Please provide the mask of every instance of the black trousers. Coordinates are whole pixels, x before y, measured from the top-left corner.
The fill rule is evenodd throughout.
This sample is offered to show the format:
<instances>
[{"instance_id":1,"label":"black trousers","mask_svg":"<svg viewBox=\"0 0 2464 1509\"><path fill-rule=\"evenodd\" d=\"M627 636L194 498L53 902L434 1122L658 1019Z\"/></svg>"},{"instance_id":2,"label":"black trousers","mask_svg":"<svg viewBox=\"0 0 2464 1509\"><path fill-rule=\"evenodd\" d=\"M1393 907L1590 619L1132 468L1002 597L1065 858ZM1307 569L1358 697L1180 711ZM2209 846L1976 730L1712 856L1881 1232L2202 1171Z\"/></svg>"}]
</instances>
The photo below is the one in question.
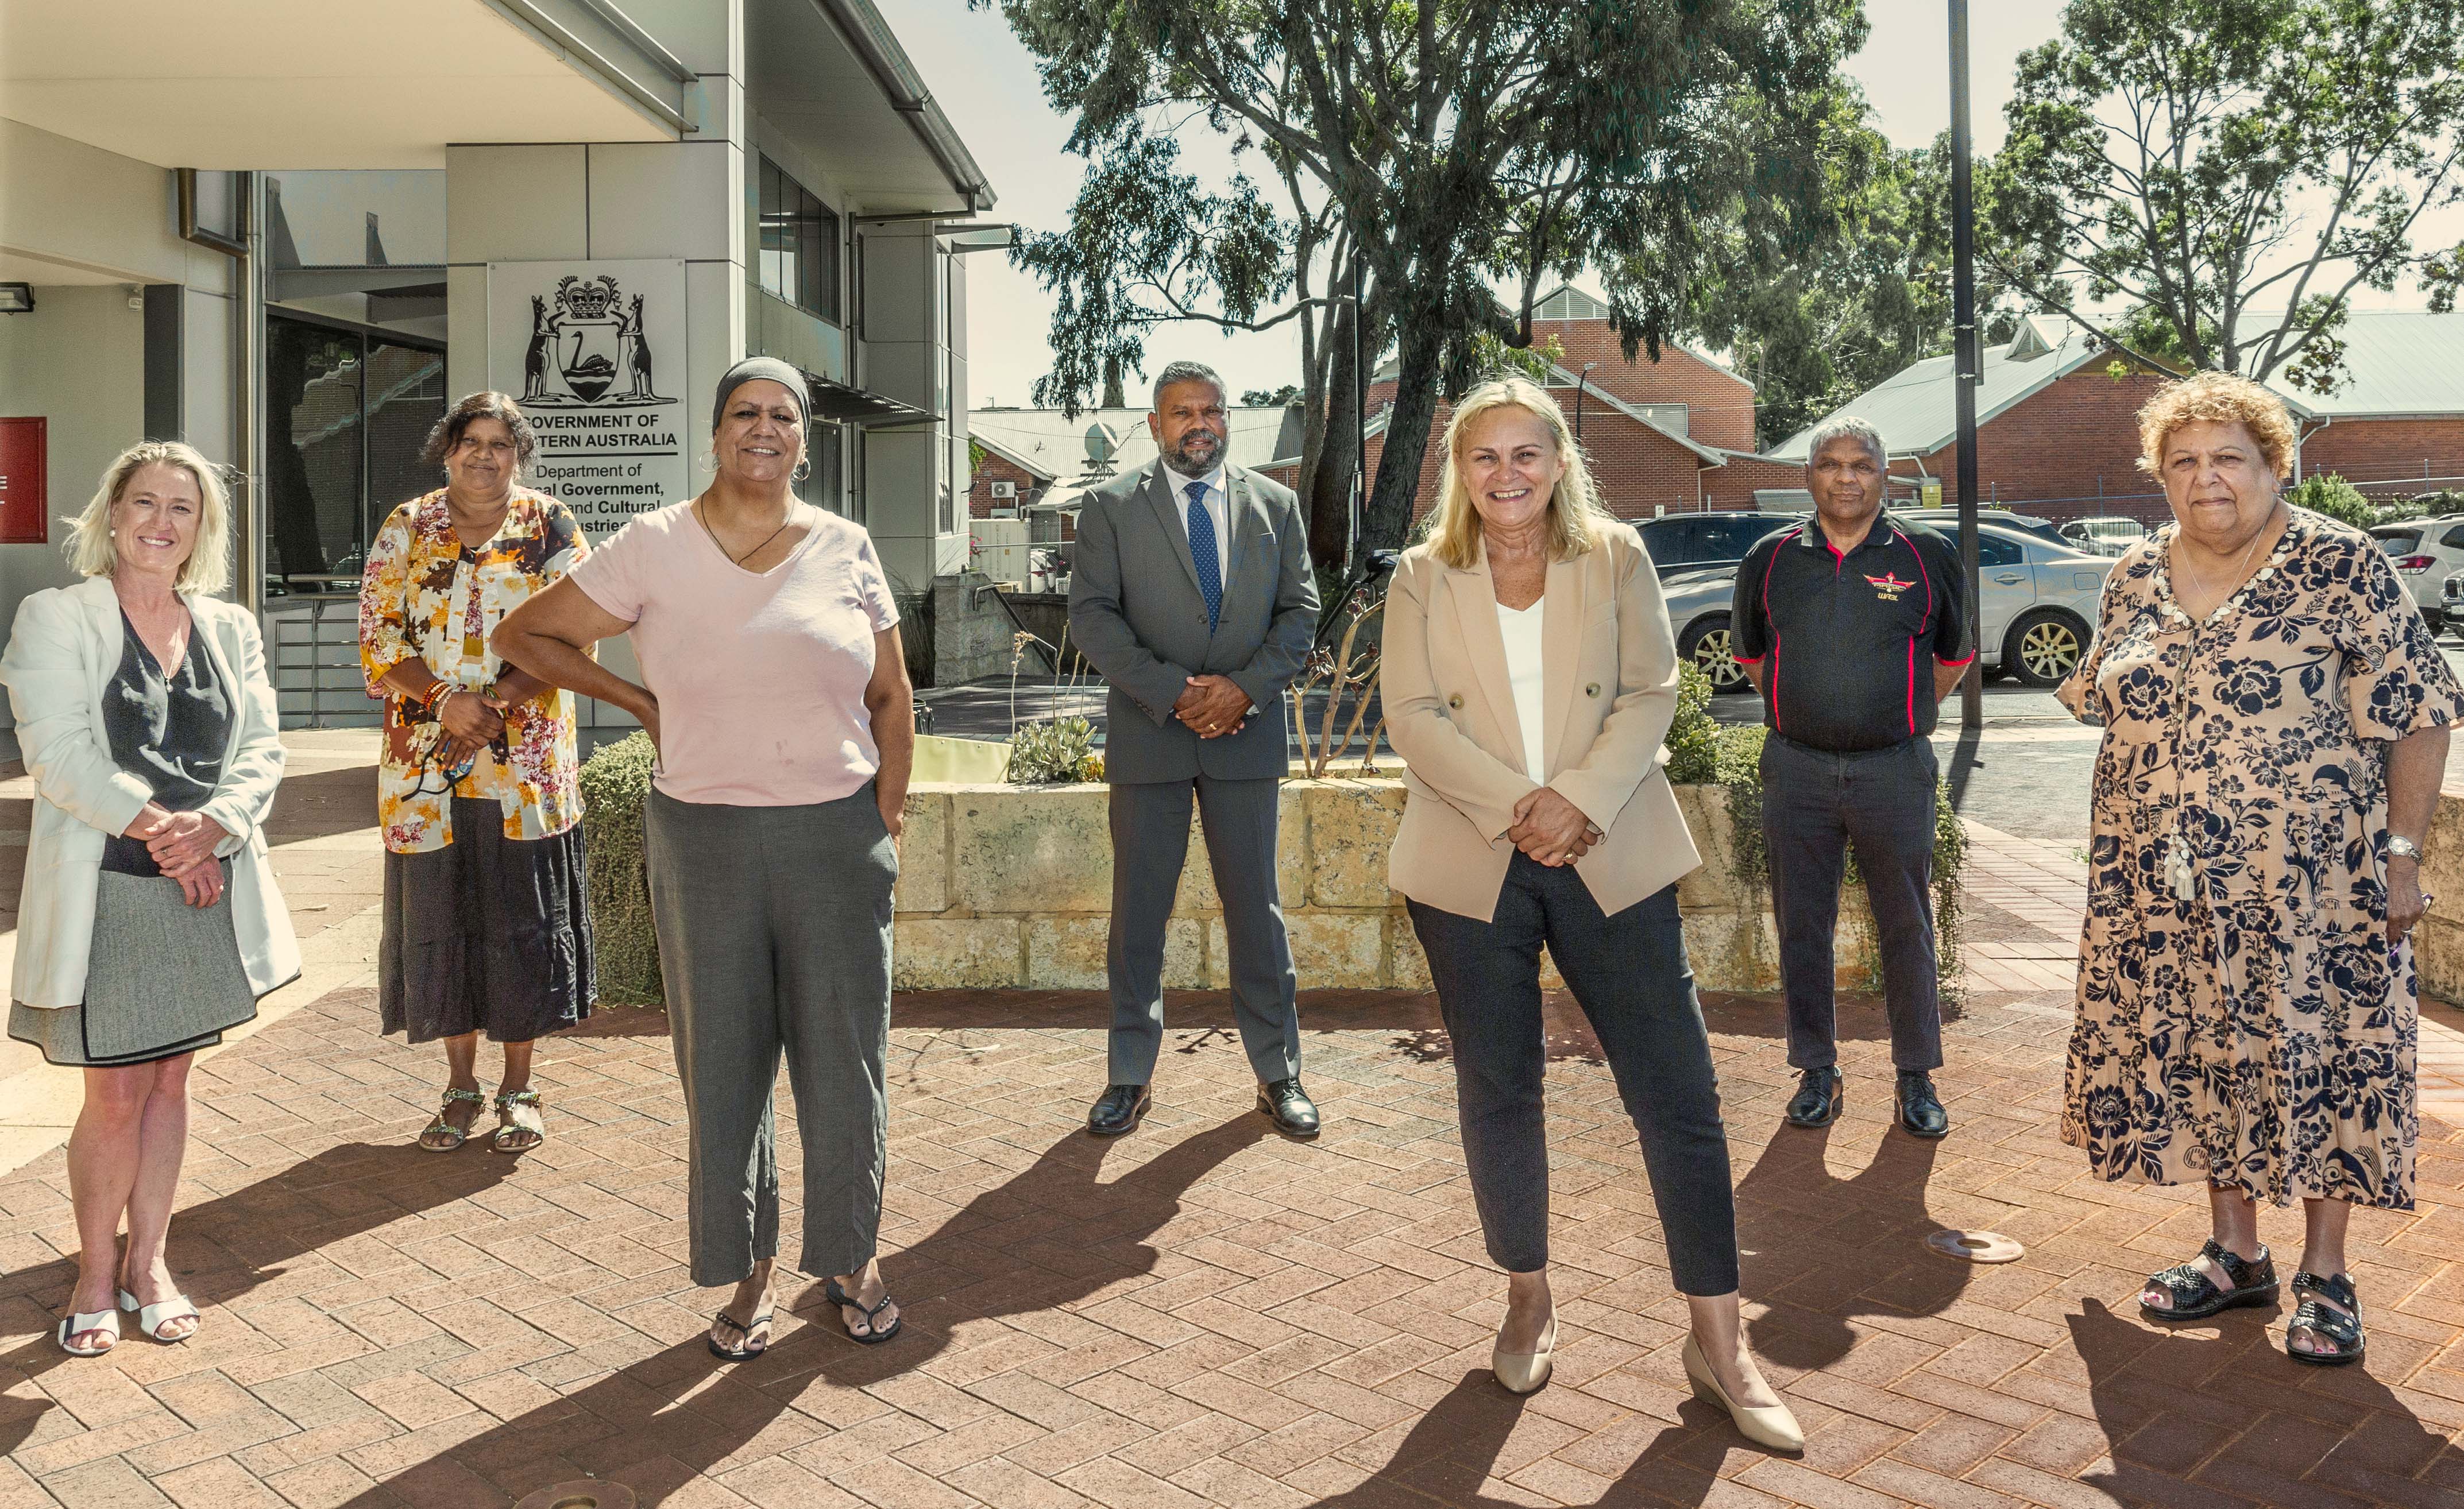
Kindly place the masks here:
<instances>
[{"instance_id":1,"label":"black trousers","mask_svg":"<svg viewBox=\"0 0 2464 1509\"><path fill-rule=\"evenodd\" d=\"M1894 1063L1899 1070L1933 1070L1943 1063L1930 882L1934 847L1938 761L1929 740L1919 736L1883 750L1840 754L1817 750L1772 735L1766 740L1761 758L1763 824L1788 1009L1788 1062L1798 1070L1836 1065L1835 936L1847 849L1852 842L1878 928Z\"/></svg>"},{"instance_id":2,"label":"black trousers","mask_svg":"<svg viewBox=\"0 0 2464 1509\"><path fill-rule=\"evenodd\" d=\"M1572 866L1551 868L1518 853L1509 866L1491 923L1410 902L1408 909L1428 960L1452 1044L1466 1164L1491 1260L1509 1273L1532 1272L1548 1265L1549 1170L1542 1101L1546 1060L1538 957L1544 943L1595 1030L1640 1142L1676 1287L1687 1295L1717 1296L1738 1289L1739 1270L1729 1161L1709 1045L1686 958L1674 886L1611 916L1604 914Z\"/></svg>"}]
</instances>

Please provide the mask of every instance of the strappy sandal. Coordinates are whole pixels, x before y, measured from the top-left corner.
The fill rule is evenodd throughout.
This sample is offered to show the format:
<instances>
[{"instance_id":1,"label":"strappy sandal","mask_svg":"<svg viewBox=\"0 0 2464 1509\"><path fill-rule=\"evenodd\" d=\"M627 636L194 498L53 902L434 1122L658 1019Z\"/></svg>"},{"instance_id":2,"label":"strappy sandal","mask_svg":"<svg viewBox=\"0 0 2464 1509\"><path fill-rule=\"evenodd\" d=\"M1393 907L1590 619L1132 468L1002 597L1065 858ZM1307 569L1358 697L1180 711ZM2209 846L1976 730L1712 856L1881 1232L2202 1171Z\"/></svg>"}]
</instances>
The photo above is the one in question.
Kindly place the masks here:
<instances>
[{"instance_id":1,"label":"strappy sandal","mask_svg":"<svg viewBox=\"0 0 2464 1509\"><path fill-rule=\"evenodd\" d=\"M733 1328L747 1342L751 1341L754 1329L773 1323L775 1318L775 1304L765 1308L748 1323L737 1322L723 1309L714 1317L715 1323L722 1323ZM722 1347L715 1336L706 1335L706 1345L713 1355L728 1362L745 1362L759 1357L768 1350L768 1342L757 1347L748 1345L734 1349Z\"/></svg>"},{"instance_id":2,"label":"strappy sandal","mask_svg":"<svg viewBox=\"0 0 2464 1509\"><path fill-rule=\"evenodd\" d=\"M2294 1362L2314 1366L2343 1366L2362 1360L2365 1345L2356 1287L2349 1273L2326 1277L2299 1271L2292 1281L2292 1291L2299 1302L2287 1329L2285 1351ZM2293 1332L2305 1329L2333 1345L2333 1350L2302 1351L2292 1345ZM2343 1306L2340 1310L2321 1301Z\"/></svg>"},{"instance_id":3,"label":"strappy sandal","mask_svg":"<svg viewBox=\"0 0 2464 1509\"><path fill-rule=\"evenodd\" d=\"M886 1330L877 1329L877 1317L894 1301L885 1286L883 1296L875 1304L868 1306L849 1294L833 1278L825 1281L825 1299L834 1305L857 1309L863 1316L867 1330L861 1335L841 1316L842 1326L848 1339L862 1345L870 1345L888 1342L900 1333L904 1323L903 1314L892 1318Z\"/></svg>"},{"instance_id":4,"label":"strappy sandal","mask_svg":"<svg viewBox=\"0 0 2464 1509\"><path fill-rule=\"evenodd\" d=\"M484 1106L488 1098L479 1091L448 1087L443 1093L440 1109L435 1119L419 1134L418 1147L433 1152L449 1152L458 1149L470 1136L469 1128L452 1125L447 1114L457 1102Z\"/></svg>"},{"instance_id":5,"label":"strappy sandal","mask_svg":"<svg viewBox=\"0 0 2464 1509\"><path fill-rule=\"evenodd\" d=\"M107 1310L102 1312L74 1313L62 1319L55 1336L56 1343L64 1352L76 1357L99 1357L115 1347L120 1338L120 1323L118 1310ZM78 1346L71 1339L91 1332L106 1333L109 1340L99 1346Z\"/></svg>"},{"instance_id":6,"label":"strappy sandal","mask_svg":"<svg viewBox=\"0 0 2464 1509\"><path fill-rule=\"evenodd\" d=\"M195 1327L182 1336L166 1337L161 1333L165 1325L183 1319L201 1319L193 1303L186 1296L175 1294L163 1301L142 1306L130 1291L120 1289L116 1297L120 1310L137 1312L139 1329L154 1341L166 1345L177 1345L196 1335Z\"/></svg>"},{"instance_id":7,"label":"strappy sandal","mask_svg":"<svg viewBox=\"0 0 2464 1509\"><path fill-rule=\"evenodd\" d=\"M2204 1319L2233 1307L2262 1305L2275 1301L2279 1285L2271 1256L2263 1245L2256 1258L2245 1259L2211 1237L2201 1248L2199 1257L2216 1264L2232 1281L2232 1288L2221 1289L2196 1265L2197 1258L2150 1276L2145 1286L2163 1289L2172 1298L2170 1307L2157 1307L2141 1301L2142 1314L2157 1321L2177 1322Z\"/></svg>"},{"instance_id":8,"label":"strappy sandal","mask_svg":"<svg viewBox=\"0 0 2464 1509\"><path fill-rule=\"evenodd\" d=\"M537 1114L541 1104L540 1094L533 1088L520 1091L499 1093L493 1104L501 1123L491 1138L492 1150L497 1153L517 1154L533 1150L544 1142L544 1126L527 1126L516 1120L514 1107L527 1107ZM530 1141L519 1141L526 1136Z\"/></svg>"}]
</instances>

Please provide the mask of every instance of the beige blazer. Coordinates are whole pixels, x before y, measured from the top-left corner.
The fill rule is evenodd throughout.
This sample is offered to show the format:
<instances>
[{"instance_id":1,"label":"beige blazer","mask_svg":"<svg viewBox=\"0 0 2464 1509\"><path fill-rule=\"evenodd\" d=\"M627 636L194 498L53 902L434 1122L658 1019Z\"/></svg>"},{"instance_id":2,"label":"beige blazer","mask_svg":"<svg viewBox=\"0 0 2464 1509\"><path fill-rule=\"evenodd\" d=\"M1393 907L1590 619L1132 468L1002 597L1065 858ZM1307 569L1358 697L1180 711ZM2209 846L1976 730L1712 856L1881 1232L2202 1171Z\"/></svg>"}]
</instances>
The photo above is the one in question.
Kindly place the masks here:
<instances>
[{"instance_id":1,"label":"beige blazer","mask_svg":"<svg viewBox=\"0 0 2464 1509\"><path fill-rule=\"evenodd\" d=\"M1676 709L1679 662L1656 571L1632 527L1612 523L1601 547L1549 568L1545 584L1543 772L1528 772L1485 555L1469 569L1448 569L1420 545L1404 554L1387 596L1380 687L1390 740L1406 764L1407 807L1390 855L1390 886L1423 905L1489 922L1515 846L1505 838L1516 800L1545 783L1580 809L1605 836L1574 867L1604 912L1614 915L1678 880L1701 863L1664 773L1664 737Z\"/></svg>"},{"instance_id":2,"label":"beige blazer","mask_svg":"<svg viewBox=\"0 0 2464 1509\"><path fill-rule=\"evenodd\" d=\"M20 603L0 667L13 708L24 766L36 784L11 984L14 999L32 1007L61 1008L82 1002L105 837L125 830L150 798L150 787L113 761L102 713L103 698L121 660L123 629L118 599L108 577L94 577L69 587L33 593ZM262 825L273 808L285 760L275 691L268 677L256 618L241 605L186 594L196 639L217 662L218 675L232 693L233 716L219 784L201 810L230 835L215 851L231 863L230 900L242 960L253 992L260 996L300 973L300 955L286 905L275 882Z\"/></svg>"}]
</instances>

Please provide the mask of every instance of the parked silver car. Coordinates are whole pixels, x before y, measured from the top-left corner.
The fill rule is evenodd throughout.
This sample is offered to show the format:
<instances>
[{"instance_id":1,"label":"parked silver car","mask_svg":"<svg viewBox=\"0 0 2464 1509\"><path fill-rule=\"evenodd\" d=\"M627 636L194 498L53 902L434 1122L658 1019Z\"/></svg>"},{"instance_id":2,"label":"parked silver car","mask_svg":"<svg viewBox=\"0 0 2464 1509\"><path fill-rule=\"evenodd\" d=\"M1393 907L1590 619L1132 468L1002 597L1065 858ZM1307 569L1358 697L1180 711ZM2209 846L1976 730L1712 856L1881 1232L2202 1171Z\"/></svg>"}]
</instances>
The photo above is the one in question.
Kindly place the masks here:
<instances>
[{"instance_id":1,"label":"parked silver car","mask_svg":"<svg viewBox=\"0 0 2464 1509\"><path fill-rule=\"evenodd\" d=\"M2427 517L2372 526L2370 530L2433 631L2443 628L2448 619L2447 599L2442 590L2446 577L2464 567L2464 519Z\"/></svg>"},{"instance_id":2,"label":"parked silver car","mask_svg":"<svg viewBox=\"0 0 2464 1509\"><path fill-rule=\"evenodd\" d=\"M2091 641L2103 579L2117 561L2014 529L1983 524L1978 532L1983 606L1978 643L1987 675L2009 672L2032 687L2055 687L2076 667ZM1743 691L1749 685L1733 659L1730 626L1734 583L1733 570L1680 576L1662 583L1680 654L1702 667L1718 692Z\"/></svg>"}]
</instances>

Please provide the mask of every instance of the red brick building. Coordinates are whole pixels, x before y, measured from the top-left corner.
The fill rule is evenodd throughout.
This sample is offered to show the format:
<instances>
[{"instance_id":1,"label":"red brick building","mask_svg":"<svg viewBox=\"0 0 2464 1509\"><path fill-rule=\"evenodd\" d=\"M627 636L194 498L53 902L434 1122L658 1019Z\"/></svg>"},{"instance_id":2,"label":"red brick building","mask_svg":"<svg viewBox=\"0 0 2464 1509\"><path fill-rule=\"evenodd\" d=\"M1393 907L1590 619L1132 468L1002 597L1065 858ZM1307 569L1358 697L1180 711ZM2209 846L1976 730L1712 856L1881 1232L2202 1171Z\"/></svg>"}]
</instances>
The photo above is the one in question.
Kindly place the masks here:
<instances>
[{"instance_id":1,"label":"red brick building","mask_svg":"<svg viewBox=\"0 0 2464 1509\"><path fill-rule=\"evenodd\" d=\"M2099 342L2053 318L2032 318L2010 343L1987 351L1977 398L1979 487L1984 500L2062 519L2104 514L2161 518L2166 513L2160 488L2138 466L2137 411L2165 381L2165 375L2128 366ZM2321 396L2275 383L2292 410L2301 437L2296 475L2334 473L2382 495L2464 486L2464 317L2391 311L2354 314L2345 326L2345 374L2335 394ZM1877 426L1890 449L1893 476L1908 493L1955 475L1957 456L1950 357L1919 361L1842 408ZM1807 431L1773 448L1782 462L1802 465Z\"/></svg>"}]
</instances>

